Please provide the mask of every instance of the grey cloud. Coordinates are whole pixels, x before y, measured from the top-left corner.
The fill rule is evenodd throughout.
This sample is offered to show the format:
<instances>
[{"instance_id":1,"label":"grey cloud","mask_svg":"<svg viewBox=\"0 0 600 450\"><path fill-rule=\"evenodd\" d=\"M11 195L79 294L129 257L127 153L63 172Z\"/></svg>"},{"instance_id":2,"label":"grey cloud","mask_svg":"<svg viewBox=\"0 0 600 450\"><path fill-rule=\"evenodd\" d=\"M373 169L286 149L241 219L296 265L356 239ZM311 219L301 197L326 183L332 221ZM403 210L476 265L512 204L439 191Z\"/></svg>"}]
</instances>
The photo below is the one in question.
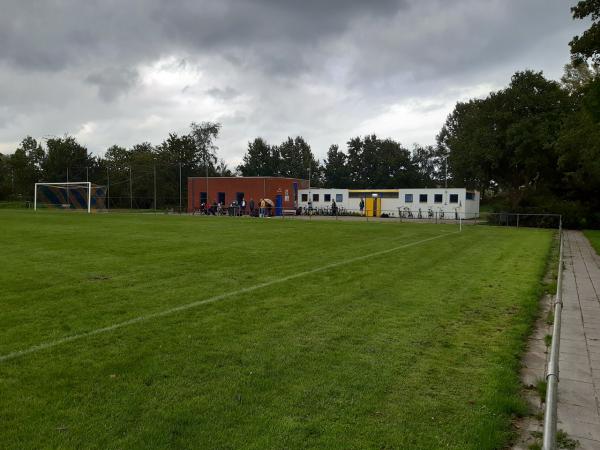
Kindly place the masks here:
<instances>
[{"instance_id":1,"label":"grey cloud","mask_svg":"<svg viewBox=\"0 0 600 450\"><path fill-rule=\"evenodd\" d=\"M86 77L85 81L97 87L99 97L106 102L110 102L129 90L135 85L139 77L138 73L135 69L110 67L93 73Z\"/></svg>"},{"instance_id":2,"label":"grey cloud","mask_svg":"<svg viewBox=\"0 0 600 450\"><path fill-rule=\"evenodd\" d=\"M239 96L241 94L237 90L229 86L228 86L223 89L215 87L207 90L206 93L211 96L218 99L223 100L229 100Z\"/></svg>"},{"instance_id":3,"label":"grey cloud","mask_svg":"<svg viewBox=\"0 0 600 450\"><path fill-rule=\"evenodd\" d=\"M240 145L258 134L276 142L290 134L303 133L321 155L332 142L341 144L366 122L386 111L388 107L410 100L415 115L430 113L437 105L453 103L455 92L464 92L474 85L499 86L506 84L513 71L526 68L543 69L556 78L568 57L568 40L586 25L571 20L568 3L563 0L326 0L130 0L62 1L3 0L0 18L0 107L8 107L13 119L1 118L0 144L28 135L59 134L78 131L83 123L94 123L85 139L94 150L115 142L126 146L145 139L158 140L170 131L184 131L191 120L224 120L221 150L224 157L239 159ZM157 61L175 61L173 70L197 71L201 80L187 79L173 90L156 91L142 83L141 78ZM431 143L437 128L423 134L423 144ZM224 101L207 101L207 96ZM393 136L405 142L403 135Z\"/></svg>"}]
</instances>

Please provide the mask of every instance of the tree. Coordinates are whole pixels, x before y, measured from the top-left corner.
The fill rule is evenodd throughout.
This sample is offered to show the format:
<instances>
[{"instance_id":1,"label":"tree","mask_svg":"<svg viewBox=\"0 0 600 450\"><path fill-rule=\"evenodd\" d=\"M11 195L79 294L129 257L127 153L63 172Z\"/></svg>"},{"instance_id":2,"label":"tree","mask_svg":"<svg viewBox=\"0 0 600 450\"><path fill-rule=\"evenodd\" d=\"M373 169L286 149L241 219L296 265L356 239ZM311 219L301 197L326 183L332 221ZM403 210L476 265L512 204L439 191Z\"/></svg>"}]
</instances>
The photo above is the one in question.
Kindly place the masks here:
<instances>
[{"instance_id":1,"label":"tree","mask_svg":"<svg viewBox=\"0 0 600 450\"><path fill-rule=\"evenodd\" d=\"M564 119L572 110L573 103L568 94L557 82L546 80L540 72L525 71L516 73L506 89L492 93L487 98L458 104L447 120L438 137L439 148L447 154L451 174L455 183L484 190L495 186L508 193L511 209L515 210L528 190L553 189L558 178L554 145Z\"/></svg>"},{"instance_id":2,"label":"tree","mask_svg":"<svg viewBox=\"0 0 600 450\"><path fill-rule=\"evenodd\" d=\"M589 85L599 72L599 66L594 64L590 65L586 62L574 60L564 66L564 73L561 78L561 82L564 88L572 95L580 95L587 85Z\"/></svg>"},{"instance_id":3,"label":"tree","mask_svg":"<svg viewBox=\"0 0 600 450\"><path fill-rule=\"evenodd\" d=\"M248 142L248 147L243 159L243 163L238 168L239 172L244 176L275 176L279 174L279 169L280 161L278 149L269 145L262 137L256 137L253 142Z\"/></svg>"},{"instance_id":4,"label":"tree","mask_svg":"<svg viewBox=\"0 0 600 450\"><path fill-rule=\"evenodd\" d=\"M10 172L11 180L11 191L13 196L30 199L33 198L34 186L41 178L42 172L41 168L45 158L45 152L40 144L33 138L29 136L22 140L21 144L7 160L7 168Z\"/></svg>"},{"instance_id":5,"label":"tree","mask_svg":"<svg viewBox=\"0 0 600 450\"><path fill-rule=\"evenodd\" d=\"M190 126L191 130L190 135L195 145L197 162L201 163L205 170L209 167L217 165L217 159L216 152L218 148L214 142L218 138L221 127L221 124L217 122L202 122L199 124L192 122Z\"/></svg>"},{"instance_id":6,"label":"tree","mask_svg":"<svg viewBox=\"0 0 600 450\"><path fill-rule=\"evenodd\" d=\"M570 202L576 202L588 210L595 225L600 224L600 114L598 106L600 102L600 80L596 79L586 87L580 108L566 119L556 143L558 158L558 167L562 174L561 197ZM579 210L578 215L584 215Z\"/></svg>"},{"instance_id":7,"label":"tree","mask_svg":"<svg viewBox=\"0 0 600 450\"><path fill-rule=\"evenodd\" d=\"M444 183L444 175L442 172L443 158L439 149L432 146L425 146L425 147L415 144L412 153L412 160L418 175L418 181L415 187L432 187Z\"/></svg>"},{"instance_id":8,"label":"tree","mask_svg":"<svg viewBox=\"0 0 600 450\"><path fill-rule=\"evenodd\" d=\"M290 137L277 147L280 159L279 172L279 176L307 179L310 170L312 185L319 185L321 180L320 174L321 170L319 163L313 154L310 146L301 136L297 136L294 140Z\"/></svg>"},{"instance_id":9,"label":"tree","mask_svg":"<svg viewBox=\"0 0 600 450\"><path fill-rule=\"evenodd\" d=\"M82 181L86 181L86 169L93 165L93 158L86 148L78 143L74 137L66 135L62 138L51 138L46 141L47 150L47 154L42 164L43 174L44 180L49 182L66 181Z\"/></svg>"},{"instance_id":10,"label":"tree","mask_svg":"<svg viewBox=\"0 0 600 450\"><path fill-rule=\"evenodd\" d=\"M351 184L350 171L348 164L348 157L344 152L340 151L338 145L331 145L328 151L323 167L323 176L325 187L343 188L347 187Z\"/></svg>"},{"instance_id":11,"label":"tree","mask_svg":"<svg viewBox=\"0 0 600 450\"><path fill-rule=\"evenodd\" d=\"M592 24L589 29L583 32L581 36L574 36L570 43L571 51L574 58L580 62L591 59L595 63L600 63L600 0L581 0L571 10L574 19L582 19L591 18Z\"/></svg>"},{"instance_id":12,"label":"tree","mask_svg":"<svg viewBox=\"0 0 600 450\"><path fill-rule=\"evenodd\" d=\"M411 157L411 153L398 142L391 139L380 139L374 134L362 138L356 137L348 141L348 165L352 187L360 188L393 188L413 186L419 181L416 167Z\"/></svg>"}]
</instances>

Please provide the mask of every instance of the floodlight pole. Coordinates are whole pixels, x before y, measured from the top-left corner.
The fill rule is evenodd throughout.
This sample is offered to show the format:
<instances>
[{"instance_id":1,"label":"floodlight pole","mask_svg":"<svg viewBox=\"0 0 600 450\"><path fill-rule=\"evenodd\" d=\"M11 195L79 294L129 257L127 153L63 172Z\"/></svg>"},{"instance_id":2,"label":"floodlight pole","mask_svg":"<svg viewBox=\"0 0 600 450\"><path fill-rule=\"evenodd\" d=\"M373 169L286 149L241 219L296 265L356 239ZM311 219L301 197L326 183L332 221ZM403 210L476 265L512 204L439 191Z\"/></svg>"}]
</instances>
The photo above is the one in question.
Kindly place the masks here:
<instances>
[{"instance_id":1,"label":"floodlight pole","mask_svg":"<svg viewBox=\"0 0 600 450\"><path fill-rule=\"evenodd\" d=\"M448 171L448 157L446 154L445 161L445 189L447 189L447 185Z\"/></svg>"},{"instance_id":2,"label":"floodlight pole","mask_svg":"<svg viewBox=\"0 0 600 450\"><path fill-rule=\"evenodd\" d=\"M110 178L109 173L109 169L108 165L106 169L107 175L107 209L110 209Z\"/></svg>"},{"instance_id":3,"label":"floodlight pole","mask_svg":"<svg viewBox=\"0 0 600 450\"><path fill-rule=\"evenodd\" d=\"M154 177L154 210L156 213L157 205L157 201L156 182L156 165L155 163L153 167Z\"/></svg>"},{"instance_id":4,"label":"floodlight pole","mask_svg":"<svg viewBox=\"0 0 600 450\"><path fill-rule=\"evenodd\" d=\"M38 183L35 183L34 200L34 211L37 211L37 191Z\"/></svg>"},{"instance_id":5,"label":"floodlight pole","mask_svg":"<svg viewBox=\"0 0 600 450\"><path fill-rule=\"evenodd\" d=\"M182 210L182 166L180 161L179 163L179 214L181 214Z\"/></svg>"},{"instance_id":6,"label":"floodlight pole","mask_svg":"<svg viewBox=\"0 0 600 450\"><path fill-rule=\"evenodd\" d=\"M129 173L130 191L130 209L133 209L132 190L132 170L130 166L129 168Z\"/></svg>"}]
</instances>

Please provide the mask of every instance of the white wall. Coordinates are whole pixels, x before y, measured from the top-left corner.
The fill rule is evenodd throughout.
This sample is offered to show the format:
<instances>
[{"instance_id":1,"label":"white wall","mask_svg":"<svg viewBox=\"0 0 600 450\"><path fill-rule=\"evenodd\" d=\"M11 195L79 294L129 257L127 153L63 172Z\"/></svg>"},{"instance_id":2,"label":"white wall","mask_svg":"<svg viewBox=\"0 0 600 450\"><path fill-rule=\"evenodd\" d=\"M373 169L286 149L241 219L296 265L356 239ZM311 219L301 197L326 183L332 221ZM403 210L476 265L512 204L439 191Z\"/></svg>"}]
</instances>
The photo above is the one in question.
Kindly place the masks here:
<instances>
[{"instance_id":1,"label":"white wall","mask_svg":"<svg viewBox=\"0 0 600 450\"><path fill-rule=\"evenodd\" d=\"M467 200L467 190L463 188L424 188L420 189L398 189L398 198L381 198L381 209L383 213L387 213L392 216L398 216L398 208L403 209L408 208L416 218L420 209L423 217L427 217L429 209L438 215L443 211L445 218L455 218L457 213L460 218L473 218L479 215L479 206L480 196L477 191L468 191L474 193L474 200ZM311 188L309 200L317 193L320 200L312 202L312 208L327 208L331 206L331 201L325 202L325 194L329 194L332 200L336 198L336 194L342 194L343 202L336 201L338 207L348 210L359 211L360 198L350 198L350 189L324 189ZM299 206L308 207L308 201L302 201L302 194L309 194L309 189L300 189L299 194ZM419 197L423 194L427 196L427 201L421 202ZM441 202L435 202L435 195L441 195ZM408 202L407 195L412 195L412 202ZM370 192L358 195L370 196Z\"/></svg>"}]
</instances>

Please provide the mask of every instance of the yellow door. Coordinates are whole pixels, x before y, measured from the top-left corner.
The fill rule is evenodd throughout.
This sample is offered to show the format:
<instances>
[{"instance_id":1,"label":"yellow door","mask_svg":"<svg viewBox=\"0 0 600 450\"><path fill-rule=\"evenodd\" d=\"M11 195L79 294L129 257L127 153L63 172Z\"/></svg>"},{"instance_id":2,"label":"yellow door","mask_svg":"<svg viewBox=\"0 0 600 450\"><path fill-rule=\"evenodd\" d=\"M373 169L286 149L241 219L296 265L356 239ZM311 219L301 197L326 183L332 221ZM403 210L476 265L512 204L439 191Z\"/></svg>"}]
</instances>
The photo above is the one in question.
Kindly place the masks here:
<instances>
[{"instance_id":1,"label":"yellow door","mask_svg":"<svg viewBox=\"0 0 600 450\"><path fill-rule=\"evenodd\" d=\"M365 209L366 207L365 215L369 216L370 217L378 217L380 213L381 203L381 199L379 198L368 197L366 198Z\"/></svg>"}]
</instances>

